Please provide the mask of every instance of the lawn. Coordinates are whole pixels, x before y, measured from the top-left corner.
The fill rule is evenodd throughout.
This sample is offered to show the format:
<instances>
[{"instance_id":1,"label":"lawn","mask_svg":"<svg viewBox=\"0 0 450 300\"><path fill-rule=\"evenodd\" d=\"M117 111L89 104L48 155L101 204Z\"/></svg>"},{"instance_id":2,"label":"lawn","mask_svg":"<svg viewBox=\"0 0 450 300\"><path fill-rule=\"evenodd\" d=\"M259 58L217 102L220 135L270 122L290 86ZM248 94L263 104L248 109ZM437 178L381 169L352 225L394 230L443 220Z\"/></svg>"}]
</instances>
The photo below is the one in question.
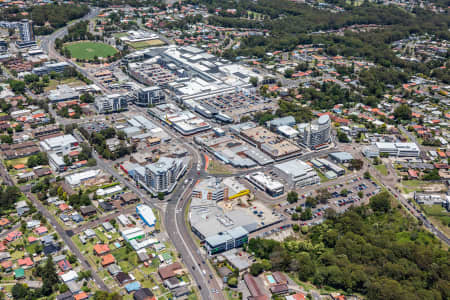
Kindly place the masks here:
<instances>
[{"instance_id":1,"label":"lawn","mask_svg":"<svg viewBox=\"0 0 450 300\"><path fill-rule=\"evenodd\" d=\"M62 84L66 84L72 87L76 87L85 85L85 83L80 80L79 80L76 78L68 78L61 80L57 80L51 79L49 82L48 87L47 85L44 89L45 92L56 89L57 86Z\"/></svg>"},{"instance_id":2,"label":"lawn","mask_svg":"<svg viewBox=\"0 0 450 300\"><path fill-rule=\"evenodd\" d=\"M112 35L116 38L119 38L128 36L128 33L124 32L120 32L122 33L115 33Z\"/></svg>"},{"instance_id":3,"label":"lawn","mask_svg":"<svg viewBox=\"0 0 450 300\"><path fill-rule=\"evenodd\" d=\"M320 182L323 183L324 183L330 180L331 179L329 179L319 170L315 168L318 175L320 179Z\"/></svg>"},{"instance_id":4,"label":"lawn","mask_svg":"<svg viewBox=\"0 0 450 300\"><path fill-rule=\"evenodd\" d=\"M378 164L380 165L375 165L375 168L382 174L380 175L387 176L388 174L388 172L386 166L383 164Z\"/></svg>"},{"instance_id":5,"label":"lawn","mask_svg":"<svg viewBox=\"0 0 450 300\"><path fill-rule=\"evenodd\" d=\"M115 48L107 44L98 42L82 41L73 43L65 44L65 47L70 51L72 58L85 59L94 59L95 56L100 57L106 58L106 57L114 55L118 52Z\"/></svg>"},{"instance_id":6,"label":"lawn","mask_svg":"<svg viewBox=\"0 0 450 300\"><path fill-rule=\"evenodd\" d=\"M5 160L5 165L7 166L9 165L14 166L20 164L26 165L29 157L21 157L23 158L18 158L9 160Z\"/></svg>"},{"instance_id":7,"label":"lawn","mask_svg":"<svg viewBox=\"0 0 450 300\"><path fill-rule=\"evenodd\" d=\"M232 173L227 166L224 165L217 161L211 160L210 161L208 167L207 172L211 174L232 174Z\"/></svg>"},{"instance_id":8,"label":"lawn","mask_svg":"<svg viewBox=\"0 0 450 300\"><path fill-rule=\"evenodd\" d=\"M128 44L135 49L143 49L148 47L152 47L165 45L166 44L162 41L158 39L154 39L156 40L150 40L138 42L130 43Z\"/></svg>"},{"instance_id":9,"label":"lawn","mask_svg":"<svg viewBox=\"0 0 450 300\"><path fill-rule=\"evenodd\" d=\"M421 205L421 207L425 213L429 218L432 221L440 228L445 232L447 236L450 236L450 213L445 210L441 205Z\"/></svg>"}]
</instances>

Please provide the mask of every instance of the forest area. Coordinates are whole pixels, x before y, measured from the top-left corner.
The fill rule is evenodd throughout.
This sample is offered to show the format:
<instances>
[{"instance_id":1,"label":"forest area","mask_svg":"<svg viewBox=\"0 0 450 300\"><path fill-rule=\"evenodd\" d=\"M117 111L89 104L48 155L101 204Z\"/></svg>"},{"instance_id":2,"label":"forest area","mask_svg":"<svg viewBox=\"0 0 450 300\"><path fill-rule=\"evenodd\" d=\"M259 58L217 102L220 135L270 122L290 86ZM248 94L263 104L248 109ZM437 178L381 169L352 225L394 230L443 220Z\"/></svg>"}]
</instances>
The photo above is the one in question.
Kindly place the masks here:
<instances>
[{"instance_id":1,"label":"forest area","mask_svg":"<svg viewBox=\"0 0 450 300\"><path fill-rule=\"evenodd\" d=\"M253 239L249 242L248 251L254 253L260 260L251 267L252 274L263 270L282 271L289 273L300 280L310 282L319 287L327 287L350 293L358 293L370 299L391 300L450 299L450 264L449 253L433 235L425 230L395 202L387 192L383 192L371 198L369 205L353 208L341 215L328 213L328 218L323 224L309 228L301 238L291 238L281 242L273 240Z\"/></svg>"}]
</instances>

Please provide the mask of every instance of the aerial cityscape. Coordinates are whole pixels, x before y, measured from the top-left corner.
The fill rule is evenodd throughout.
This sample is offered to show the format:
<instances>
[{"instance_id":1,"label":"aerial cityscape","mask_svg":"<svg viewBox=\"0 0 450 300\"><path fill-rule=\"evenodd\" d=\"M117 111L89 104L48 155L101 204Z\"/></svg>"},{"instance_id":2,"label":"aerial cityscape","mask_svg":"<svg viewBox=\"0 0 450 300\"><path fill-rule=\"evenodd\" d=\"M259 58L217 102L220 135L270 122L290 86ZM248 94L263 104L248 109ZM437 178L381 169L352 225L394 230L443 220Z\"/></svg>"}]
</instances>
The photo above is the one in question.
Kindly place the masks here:
<instances>
[{"instance_id":1,"label":"aerial cityscape","mask_svg":"<svg viewBox=\"0 0 450 300\"><path fill-rule=\"evenodd\" d=\"M271 300L424 300L450 300L450 2L446 0L361 1L357 0L79 0L1 0L0 13L0 299L105 300Z\"/></svg>"}]
</instances>

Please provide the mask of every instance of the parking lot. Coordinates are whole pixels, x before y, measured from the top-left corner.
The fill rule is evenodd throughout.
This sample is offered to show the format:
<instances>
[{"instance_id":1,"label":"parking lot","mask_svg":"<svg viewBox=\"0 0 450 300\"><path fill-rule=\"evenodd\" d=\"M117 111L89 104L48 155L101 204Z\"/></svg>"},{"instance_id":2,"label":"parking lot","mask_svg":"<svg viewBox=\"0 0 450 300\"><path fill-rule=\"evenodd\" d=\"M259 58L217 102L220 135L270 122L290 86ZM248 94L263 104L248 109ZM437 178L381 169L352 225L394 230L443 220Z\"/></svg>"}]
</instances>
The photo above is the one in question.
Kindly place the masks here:
<instances>
[{"instance_id":1,"label":"parking lot","mask_svg":"<svg viewBox=\"0 0 450 300\"><path fill-rule=\"evenodd\" d=\"M362 203L367 203L370 197L378 193L380 189L376 183L370 180L365 179L361 177L355 177L343 183L337 183L326 188L331 194L331 198L329 199L327 204L318 204L312 210L313 217L312 220L305 221L301 221L297 224L304 225L316 225L323 222L323 215L328 208L331 208L338 213L343 213L350 207L353 205L359 205ZM285 203L280 205L279 210L289 221L293 214L298 213L296 209L299 205L304 210L306 206L305 202L307 197L316 197L318 193L315 190L299 195L299 200L297 203L289 204ZM291 223L296 223L296 221L291 221Z\"/></svg>"},{"instance_id":2,"label":"parking lot","mask_svg":"<svg viewBox=\"0 0 450 300\"><path fill-rule=\"evenodd\" d=\"M270 99L265 99L265 98L255 94L247 94L243 92L232 93L223 95L219 95L199 100L200 103L206 104L233 117L235 120L239 120L242 115L247 115L255 112L267 110L274 110L277 106L276 102L275 102Z\"/></svg>"}]
</instances>

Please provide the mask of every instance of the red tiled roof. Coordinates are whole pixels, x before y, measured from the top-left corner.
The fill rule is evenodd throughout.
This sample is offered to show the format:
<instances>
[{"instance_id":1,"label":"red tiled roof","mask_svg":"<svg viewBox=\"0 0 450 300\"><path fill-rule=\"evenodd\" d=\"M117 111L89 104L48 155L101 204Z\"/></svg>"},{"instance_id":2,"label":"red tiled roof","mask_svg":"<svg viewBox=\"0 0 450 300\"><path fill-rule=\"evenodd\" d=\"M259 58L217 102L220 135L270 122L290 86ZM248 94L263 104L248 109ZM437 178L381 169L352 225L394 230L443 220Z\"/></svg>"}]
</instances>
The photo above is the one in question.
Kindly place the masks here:
<instances>
[{"instance_id":1,"label":"red tiled roof","mask_svg":"<svg viewBox=\"0 0 450 300\"><path fill-rule=\"evenodd\" d=\"M18 259L18 264L21 266L32 266L34 264L30 257L27 257L23 259Z\"/></svg>"},{"instance_id":2,"label":"red tiled roof","mask_svg":"<svg viewBox=\"0 0 450 300\"><path fill-rule=\"evenodd\" d=\"M105 244L96 244L93 248L97 255L99 255L109 252L110 250L109 246Z\"/></svg>"}]
</instances>

